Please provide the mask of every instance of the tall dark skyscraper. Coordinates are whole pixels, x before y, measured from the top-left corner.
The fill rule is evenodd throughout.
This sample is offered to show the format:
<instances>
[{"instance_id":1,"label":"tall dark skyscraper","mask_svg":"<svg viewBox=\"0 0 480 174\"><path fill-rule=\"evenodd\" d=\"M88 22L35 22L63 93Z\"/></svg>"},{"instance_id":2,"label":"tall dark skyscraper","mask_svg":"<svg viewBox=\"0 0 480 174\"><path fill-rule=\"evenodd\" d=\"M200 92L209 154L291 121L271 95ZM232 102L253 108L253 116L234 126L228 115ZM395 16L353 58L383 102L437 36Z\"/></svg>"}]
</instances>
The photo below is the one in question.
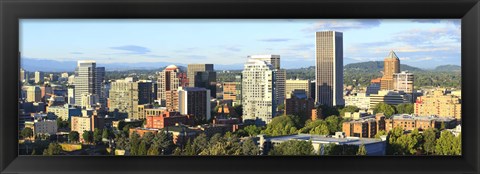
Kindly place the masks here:
<instances>
[{"instance_id":1,"label":"tall dark skyscraper","mask_svg":"<svg viewBox=\"0 0 480 174\"><path fill-rule=\"evenodd\" d=\"M334 31L323 31L321 32L316 32L315 40L316 46L315 45L316 61L316 95L315 100L317 104L320 104L330 106L344 105L343 94L343 33Z\"/></svg>"},{"instance_id":2,"label":"tall dark skyscraper","mask_svg":"<svg viewBox=\"0 0 480 174\"><path fill-rule=\"evenodd\" d=\"M211 97L216 98L216 73L214 70L214 65L212 64L189 64L187 70L187 76L189 83L189 87L198 87L205 88L210 90Z\"/></svg>"}]
</instances>

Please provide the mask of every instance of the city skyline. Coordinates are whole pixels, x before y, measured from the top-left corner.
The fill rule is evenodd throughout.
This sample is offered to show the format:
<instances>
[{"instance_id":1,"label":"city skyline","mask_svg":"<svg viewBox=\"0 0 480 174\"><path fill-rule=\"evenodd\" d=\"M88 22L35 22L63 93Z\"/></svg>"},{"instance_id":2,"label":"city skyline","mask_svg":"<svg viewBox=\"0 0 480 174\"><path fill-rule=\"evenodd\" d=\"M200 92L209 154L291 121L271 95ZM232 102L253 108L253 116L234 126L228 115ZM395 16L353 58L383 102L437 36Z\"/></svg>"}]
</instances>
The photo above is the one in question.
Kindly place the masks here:
<instances>
[{"instance_id":1,"label":"city skyline","mask_svg":"<svg viewBox=\"0 0 480 174\"><path fill-rule=\"evenodd\" d=\"M236 65L245 63L247 55L266 54L277 54L283 56L282 63L287 68L304 67L313 66L315 61L313 36L316 31L335 30L341 32L345 35L344 46L344 65L351 63L370 61L382 61L385 53L391 50L395 50L404 64L417 66L421 68L432 68L439 65L451 64L460 66L460 20L373 20L280 20L170 20L22 20L20 24L21 31L20 42L21 58L38 60L73 61L84 59L96 60L98 64L125 63L141 62L146 64L158 62L168 62L172 64L177 64L183 62L195 63L214 62L219 65ZM183 41L188 38L188 42Z\"/></svg>"}]
</instances>

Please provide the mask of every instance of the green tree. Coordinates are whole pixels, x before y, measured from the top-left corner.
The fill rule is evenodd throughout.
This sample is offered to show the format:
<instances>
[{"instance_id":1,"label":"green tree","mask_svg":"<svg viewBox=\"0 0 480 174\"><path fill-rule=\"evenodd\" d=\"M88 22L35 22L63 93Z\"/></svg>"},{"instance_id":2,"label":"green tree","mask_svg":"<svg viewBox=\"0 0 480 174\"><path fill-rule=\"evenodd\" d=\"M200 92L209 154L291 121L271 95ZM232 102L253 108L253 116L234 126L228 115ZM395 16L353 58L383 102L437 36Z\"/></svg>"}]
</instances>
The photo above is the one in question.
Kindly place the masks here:
<instances>
[{"instance_id":1,"label":"green tree","mask_svg":"<svg viewBox=\"0 0 480 174\"><path fill-rule=\"evenodd\" d=\"M152 144L155 137L155 135L151 132L146 132L143 136L142 138L144 142L145 141L147 144Z\"/></svg>"},{"instance_id":2,"label":"green tree","mask_svg":"<svg viewBox=\"0 0 480 174\"><path fill-rule=\"evenodd\" d=\"M24 128L21 132L21 136L24 138L31 138L33 135L33 130L31 128L28 127Z\"/></svg>"},{"instance_id":3,"label":"green tree","mask_svg":"<svg viewBox=\"0 0 480 174\"><path fill-rule=\"evenodd\" d=\"M198 155L204 149L208 148L209 142L208 142L206 134L202 133L194 139L192 144L193 150L195 155Z\"/></svg>"},{"instance_id":4,"label":"green tree","mask_svg":"<svg viewBox=\"0 0 480 174\"><path fill-rule=\"evenodd\" d=\"M340 116L344 116L346 112L358 112L360 109L356 106L348 105L350 106L345 106L344 108L340 109Z\"/></svg>"},{"instance_id":5,"label":"green tree","mask_svg":"<svg viewBox=\"0 0 480 174\"><path fill-rule=\"evenodd\" d=\"M325 117L326 124L327 122L328 129L330 133L330 134L334 134L335 132L342 131L342 119L338 116L333 115L326 118Z\"/></svg>"},{"instance_id":6,"label":"green tree","mask_svg":"<svg viewBox=\"0 0 480 174\"><path fill-rule=\"evenodd\" d=\"M375 138L380 139L381 136L386 135L387 135L387 132L385 130L381 130L377 132L375 136Z\"/></svg>"},{"instance_id":7,"label":"green tree","mask_svg":"<svg viewBox=\"0 0 480 174\"><path fill-rule=\"evenodd\" d=\"M257 146L251 138L249 138L243 142L242 145L242 155L258 155L260 151L259 147Z\"/></svg>"},{"instance_id":8,"label":"green tree","mask_svg":"<svg viewBox=\"0 0 480 174\"><path fill-rule=\"evenodd\" d=\"M68 136L68 138L70 142L74 142L75 143L79 141L79 133L76 131L71 131Z\"/></svg>"},{"instance_id":9,"label":"green tree","mask_svg":"<svg viewBox=\"0 0 480 174\"><path fill-rule=\"evenodd\" d=\"M428 128L430 129L426 129L423 133L423 140L424 138L423 148L426 154L432 154L435 152L435 148L437 136L437 130L434 128Z\"/></svg>"},{"instance_id":10,"label":"green tree","mask_svg":"<svg viewBox=\"0 0 480 174\"><path fill-rule=\"evenodd\" d=\"M407 103L405 104L400 104L396 106L396 110L397 112L395 113L402 114L412 114L414 111L414 105L411 103Z\"/></svg>"},{"instance_id":11,"label":"green tree","mask_svg":"<svg viewBox=\"0 0 480 174\"><path fill-rule=\"evenodd\" d=\"M118 134L120 135L116 136L115 140L115 144L117 149L125 150L130 149L129 145L130 145L128 142L127 138L125 134Z\"/></svg>"},{"instance_id":12,"label":"green tree","mask_svg":"<svg viewBox=\"0 0 480 174\"><path fill-rule=\"evenodd\" d=\"M52 155L57 155L61 154L62 150L62 147L57 143L51 143L47 146L49 147L43 151L43 155L51 156Z\"/></svg>"},{"instance_id":13,"label":"green tree","mask_svg":"<svg viewBox=\"0 0 480 174\"><path fill-rule=\"evenodd\" d=\"M112 136L112 134L110 130L106 128L104 130L103 128L102 137L104 139L110 139Z\"/></svg>"},{"instance_id":14,"label":"green tree","mask_svg":"<svg viewBox=\"0 0 480 174\"><path fill-rule=\"evenodd\" d=\"M235 136L237 135L233 135L229 136L219 137L217 141L212 141L213 137L211 138L210 142L209 147L203 150L199 155L240 155L242 154L242 150L238 137Z\"/></svg>"},{"instance_id":15,"label":"green tree","mask_svg":"<svg viewBox=\"0 0 480 174\"><path fill-rule=\"evenodd\" d=\"M255 136L259 134L260 134L261 130L261 128L254 125L250 125L243 128L243 130L245 130L249 136Z\"/></svg>"},{"instance_id":16,"label":"green tree","mask_svg":"<svg viewBox=\"0 0 480 174\"><path fill-rule=\"evenodd\" d=\"M269 151L269 155L314 155L314 149L312 143L309 141L289 140L274 146L272 150Z\"/></svg>"},{"instance_id":17,"label":"green tree","mask_svg":"<svg viewBox=\"0 0 480 174\"><path fill-rule=\"evenodd\" d=\"M336 115L340 115L339 111L340 110L335 107L331 107L326 105L320 105L316 108L318 112L319 111L320 111L322 116Z\"/></svg>"},{"instance_id":18,"label":"green tree","mask_svg":"<svg viewBox=\"0 0 480 174\"><path fill-rule=\"evenodd\" d=\"M154 146L153 144L148 150L147 155L152 156L160 155L159 148Z\"/></svg>"},{"instance_id":19,"label":"green tree","mask_svg":"<svg viewBox=\"0 0 480 174\"><path fill-rule=\"evenodd\" d=\"M357 152L356 155L367 155L367 151L364 144L361 144L359 147Z\"/></svg>"},{"instance_id":20,"label":"green tree","mask_svg":"<svg viewBox=\"0 0 480 174\"><path fill-rule=\"evenodd\" d=\"M130 137L129 145L130 155L138 155L139 145L141 143L141 139L139 135L135 132L133 132Z\"/></svg>"},{"instance_id":21,"label":"green tree","mask_svg":"<svg viewBox=\"0 0 480 174\"><path fill-rule=\"evenodd\" d=\"M283 116L274 117L271 122L267 125L266 129L262 132L265 134L272 136L289 135L297 133L297 129L300 121L296 116L287 115L283 115Z\"/></svg>"},{"instance_id":22,"label":"green tree","mask_svg":"<svg viewBox=\"0 0 480 174\"><path fill-rule=\"evenodd\" d=\"M173 139L171 135L162 131L161 131L157 133L153 139L152 143L155 147L159 148L160 154L164 155L165 154L170 154L172 150L173 146Z\"/></svg>"},{"instance_id":23,"label":"green tree","mask_svg":"<svg viewBox=\"0 0 480 174\"><path fill-rule=\"evenodd\" d=\"M87 143L92 143L93 141L93 135L92 131L89 131L85 130L82 135L83 140Z\"/></svg>"},{"instance_id":24,"label":"green tree","mask_svg":"<svg viewBox=\"0 0 480 174\"><path fill-rule=\"evenodd\" d=\"M398 147L395 151L395 154L398 155L411 155L416 154L417 150L416 151L415 147L417 144L417 140L413 137L410 135L409 135L406 134L399 137L394 144Z\"/></svg>"},{"instance_id":25,"label":"green tree","mask_svg":"<svg viewBox=\"0 0 480 174\"><path fill-rule=\"evenodd\" d=\"M95 128L93 133L93 137L94 143L98 143L102 141L102 130L101 130L97 128Z\"/></svg>"},{"instance_id":26,"label":"green tree","mask_svg":"<svg viewBox=\"0 0 480 174\"><path fill-rule=\"evenodd\" d=\"M388 118L389 118L394 114L396 113L395 109L396 108L392 106L384 103L382 102L381 102L376 105L375 104L374 111L376 113L384 113L384 115Z\"/></svg>"},{"instance_id":27,"label":"green tree","mask_svg":"<svg viewBox=\"0 0 480 174\"><path fill-rule=\"evenodd\" d=\"M325 124L320 124L320 125L310 130L309 134L324 135L329 135L330 132L328 126Z\"/></svg>"},{"instance_id":28,"label":"green tree","mask_svg":"<svg viewBox=\"0 0 480 174\"><path fill-rule=\"evenodd\" d=\"M455 138L453 145L453 150L455 155L461 155L462 153L462 144L461 146L462 138L461 133L456 137Z\"/></svg>"},{"instance_id":29,"label":"green tree","mask_svg":"<svg viewBox=\"0 0 480 174\"><path fill-rule=\"evenodd\" d=\"M436 142L435 151L436 155L461 155L461 154L457 148L461 148L461 146L460 142L454 142L456 141L456 137L449 131L445 130L443 131L442 131L440 136L437 140Z\"/></svg>"},{"instance_id":30,"label":"green tree","mask_svg":"<svg viewBox=\"0 0 480 174\"><path fill-rule=\"evenodd\" d=\"M136 155L142 156L143 155L147 155L147 147L145 141L141 141L141 143L139 145L138 150Z\"/></svg>"},{"instance_id":31,"label":"green tree","mask_svg":"<svg viewBox=\"0 0 480 174\"><path fill-rule=\"evenodd\" d=\"M184 147L184 151L183 155L188 155L190 156L197 155L197 152L196 154L195 149L192 144L191 139L188 139Z\"/></svg>"}]
</instances>

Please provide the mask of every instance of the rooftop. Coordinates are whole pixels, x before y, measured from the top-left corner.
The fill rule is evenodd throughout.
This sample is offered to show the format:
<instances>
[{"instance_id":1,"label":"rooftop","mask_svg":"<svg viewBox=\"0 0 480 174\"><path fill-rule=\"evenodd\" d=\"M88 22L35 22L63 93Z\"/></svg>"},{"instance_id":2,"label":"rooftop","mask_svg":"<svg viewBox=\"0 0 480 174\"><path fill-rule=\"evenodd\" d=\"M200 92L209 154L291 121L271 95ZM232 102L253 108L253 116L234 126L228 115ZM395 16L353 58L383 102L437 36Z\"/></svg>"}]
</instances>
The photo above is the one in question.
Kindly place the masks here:
<instances>
[{"instance_id":1,"label":"rooftop","mask_svg":"<svg viewBox=\"0 0 480 174\"><path fill-rule=\"evenodd\" d=\"M392 50L391 50L389 54L386 58L393 59L399 59L395 52Z\"/></svg>"},{"instance_id":2,"label":"rooftop","mask_svg":"<svg viewBox=\"0 0 480 174\"><path fill-rule=\"evenodd\" d=\"M451 121L456 119L452 117L440 117L432 115L433 116L420 116L405 114L395 114L397 115L393 115L391 118L395 120L412 120L410 119L419 120L428 120L445 121Z\"/></svg>"},{"instance_id":3,"label":"rooftop","mask_svg":"<svg viewBox=\"0 0 480 174\"><path fill-rule=\"evenodd\" d=\"M272 142L281 142L291 140L297 140L312 141L312 143L319 143L324 144L329 143L333 143L341 145L345 144L350 145L354 145L369 144L382 142L383 141L379 139L369 138L364 138L352 137L340 138L325 136L318 135L304 134L295 134L297 135L292 135L273 137L267 137L266 140L268 140Z\"/></svg>"}]
</instances>

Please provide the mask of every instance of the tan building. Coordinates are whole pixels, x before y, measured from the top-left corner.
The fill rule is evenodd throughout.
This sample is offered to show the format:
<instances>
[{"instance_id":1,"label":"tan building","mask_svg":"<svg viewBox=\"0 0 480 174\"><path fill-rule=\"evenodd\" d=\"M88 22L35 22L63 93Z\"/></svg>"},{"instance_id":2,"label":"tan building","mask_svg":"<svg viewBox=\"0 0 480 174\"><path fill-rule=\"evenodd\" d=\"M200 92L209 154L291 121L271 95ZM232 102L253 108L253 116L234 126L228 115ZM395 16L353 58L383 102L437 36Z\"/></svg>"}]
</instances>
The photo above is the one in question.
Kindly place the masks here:
<instances>
[{"instance_id":1,"label":"tan building","mask_svg":"<svg viewBox=\"0 0 480 174\"><path fill-rule=\"evenodd\" d=\"M165 111L166 111L166 108L164 107L162 108L149 108L144 110L145 114L144 114L145 116L160 115Z\"/></svg>"},{"instance_id":2,"label":"tan building","mask_svg":"<svg viewBox=\"0 0 480 174\"><path fill-rule=\"evenodd\" d=\"M318 119L322 119L323 118L320 111L319 113L318 111L315 107L315 109L312 109L311 114L311 120L314 121Z\"/></svg>"},{"instance_id":3,"label":"tan building","mask_svg":"<svg viewBox=\"0 0 480 174\"><path fill-rule=\"evenodd\" d=\"M450 128L454 128L457 124L457 119L453 118L443 118L431 116L416 116L404 114L400 115L393 115L389 120L388 118L385 122L385 129L387 132L396 127L400 127L404 129L406 131L410 131L416 129L423 130L431 128L441 128L442 123L444 124L445 128L450 129Z\"/></svg>"},{"instance_id":4,"label":"tan building","mask_svg":"<svg viewBox=\"0 0 480 174\"><path fill-rule=\"evenodd\" d=\"M177 66L173 65L168 65L163 71L159 73L158 82L157 80L158 85L157 96L159 101L161 101L162 106L164 106L166 102L167 98L167 91L177 91L179 87L181 87L185 85L187 85L188 81L186 77L185 73L180 72L180 70ZM168 96L172 96L174 95L170 95Z\"/></svg>"},{"instance_id":5,"label":"tan building","mask_svg":"<svg viewBox=\"0 0 480 174\"><path fill-rule=\"evenodd\" d=\"M344 98L345 102L345 106L355 106L361 109L369 109L370 107L370 97L365 93L355 93L357 94L346 96Z\"/></svg>"},{"instance_id":6,"label":"tan building","mask_svg":"<svg viewBox=\"0 0 480 174\"><path fill-rule=\"evenodd\" d=\"M344 134L348 137L355 137L370 138L374 138L377 132L377 123L375 118L368 118L366 119L361 119L342 123L342 131L346 133Z\"/></svg>"},{"instance_id":7,"label":"tan building","mask_svg":"<svg viewBox=\"0 0 480 174\"><path fill-rule=\"evenodd\" d=\"M241 82L239 81L237 82L224 82L223 87L223 99L226 100L231 100L233 101L233 105L241 104Z\"/></svg>"},{"instance_id":8,"label":"tan building","mask_svg":"<svg viewBox=\"0 0 480 174\"><path fill-rule=\"evenodd\" d=\"M83 140L83 136L82 136L84 131L94 131L95 128L103 128L103 125L100 120L96 115L92 115L88 116L75 116L71 117L71 131L75 131L79 133L80 139L82 142Z\"/></svg>"},{"instance_id":9,"label":"tan building","mask_svg":"<svg viewBox=\"0 0 480 174\"><path fill-rule=\"evenodd\" d=\"M118 80L111 83L111 87L109 93L109 112L116 112L123 117L134 118L138 118L138 114L137 110L139 97L138 94L138 83L131 82L123 80Z\"/></svg>"},{"instance_id":10,"label":"tan building","mask_svg":"<svg viewBox=\"0 0 480 174\"><path fill-rule=\"evenodd\" d=\"M389 54L384 60L384 72L383 76L381 80L381 90L393 90L394 88L394 74L396 73L400 73L400 61L399 59L393 50L389 52Z\"/></svg>"},{"instance_id":11,"label":"tan building","mask_svg":"<svg viewBox=\"0 0 480 174\"><path fill-rule=\"evenodd\" d=\"M29 86L27 89L27 96L26 101L29 102L41 102L41 90L39 86Z\"/></svg>"},{"instance_id":12,"label":"tan building","mask_svg":"<svg viewBox=\"0 0 480 174\"><path fill-rule=\"evenodd\" d=\"M461 116L461 99L454 95L448 94L444 94L443 90L436 90L430 95L418 97L414 106L414 113L418 115L435 115L441 117L454 117L460 120Z\"/></svg>"},{"instance_id":13,"label":"tan building","mask_svg":"<svg viewBox=\"0 0 480 174\"><path fill-rule=\"evenodd\" d=\"M379 103L385 103L391 105L396 105L404 103L407 103L407 97L402 93L396 91L392 91L382 90L377 93L379 94L371 94L370 97L370 106L369 104L370 109L372 109Z\"/></svg>"},{"instance_id":14,"label":"tan building","mask_svg":"<svg viewBox=\"0 0 480 174\"><path fill-rule=\"evenodd\" d=\"M146 111L144 110L149 109L151 109L153 106L150 104L145 104L143 105L138 105L137 107L137 111L138 119L145 119L146 117Z\"/></svg>"},{"instance_id":15,"label":"tan building","mask_svg":"<svg viewBox=\"0 0 480 174\"><path fill-rule=\"evenodd\" d=\"M301 80L298 79L294 80L286 80L285 93L286 99L288 99L290 98L293 91L296 90L303 90L306 92L307 96L310 96L311 89L310 86L310 80Z\"/></svg>"},{"instance_id":16,"label":"tan building","mask_svg":"<svg viewBox=\"0 0 480 174\"><path fill-rule=\"evenodd\" d=\"M165 92L166 102L166 107L168 111L179 111L179 94L177 90L170 90Z\"/></svg>"}]
</instances>

